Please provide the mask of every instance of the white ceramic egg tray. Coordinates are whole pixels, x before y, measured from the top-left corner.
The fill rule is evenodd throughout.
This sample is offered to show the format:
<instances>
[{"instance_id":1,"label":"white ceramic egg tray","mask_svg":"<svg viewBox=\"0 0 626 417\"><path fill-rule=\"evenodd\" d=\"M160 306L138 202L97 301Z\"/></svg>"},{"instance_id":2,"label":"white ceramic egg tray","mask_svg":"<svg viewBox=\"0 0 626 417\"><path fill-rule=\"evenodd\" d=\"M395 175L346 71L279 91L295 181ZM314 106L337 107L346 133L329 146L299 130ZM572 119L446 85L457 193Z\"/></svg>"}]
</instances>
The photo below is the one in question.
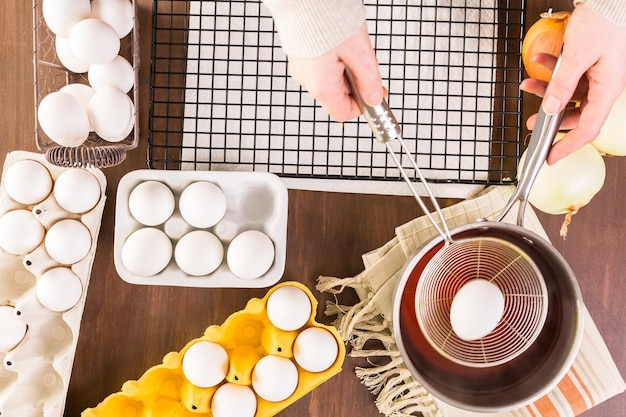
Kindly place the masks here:
<instances>
[{"instance_id":1,"label":"white ceramic egg tray","mask_svg":"<svg viewBox=\"0 0 626 417\"><path fill-rule=\"evenodd\" d=\"M54 207L52 194L39 204L27 205L18 203L7 195L4 185L5 173L12 164L25 159L35 160L46 167L54 180L65 171L79 168L63 168L49 164L42 155L23 151L13 151L6 156L0 188L0 216L11 210L18 209L33 210L33 214L47 229L58 220L69 218L80 220L89 229L91 236L91 247L87 255L80 261L69 266L82 283L82 293L78 302L70 309L62 312L52 311L42 305L37 295L38 280L43 272L58 265L45 255L44 243L32 252L24 255L12 255L0 249L0 306L9 306L20 320L27 326L25 335L17 345L6 352L0 352L0 416L5 417L61 417L63 413L88 286L105 202L106 178L100 170L93 168L88 169L97 179L101 188L100 200L93 209L80 215L57 210L42 210L42 207ZM0 327L0 339L4 330Z\"/></svg>"},{"instance_id":2,"label":"white ceramic egg tray","mask_svg":"<svg viewBox=\"0 0 626 417\"><path fill-rule=\"evenodd\" d=\"M202 287L263 288L272 285L279 281L284 272L286 253L286 237L288 202L287 188L276 174L260 172L151 170L134 170L124 176L119 182L117 191L114 248L114 258L117 271L122 279L133 284ZM170 218L164 223L155 227L165 232L171 240L174 247L183 234L193 230L206 230L218 236L224 247L224 259L218 268L208 275L192 276L182 271L177 265L173 256L166 268L159 273L149 276L141 276L131 273L122 261L122 249L127 238L134 232L146 226L136 220L129 209L129 197L133 189L143 181L160 181L172 190L176 203L174 211ZM274 261L267 271L257 279L242 279L233 274L226 263L229 242L234 235L249 230L257 230L268 236L274 245ZM211 228L198 229L187 224L180 214L179 205L179 198L183 190L190 184L199 181L211 182L221 188L226 198L226 211L221 221ZM216 230L226 223L229 229L226 233ZM255 260L246 259L241 262L252 262Z\"/></svg>"}]
</instances>

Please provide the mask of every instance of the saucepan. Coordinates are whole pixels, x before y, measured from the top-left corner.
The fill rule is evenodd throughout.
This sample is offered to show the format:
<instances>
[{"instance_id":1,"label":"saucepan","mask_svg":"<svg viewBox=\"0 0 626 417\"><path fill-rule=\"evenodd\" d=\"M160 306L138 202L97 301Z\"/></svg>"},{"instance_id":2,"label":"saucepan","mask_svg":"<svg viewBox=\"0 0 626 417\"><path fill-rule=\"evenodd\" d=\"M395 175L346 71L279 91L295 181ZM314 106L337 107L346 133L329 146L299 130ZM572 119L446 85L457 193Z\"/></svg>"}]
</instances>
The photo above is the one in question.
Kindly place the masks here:
<instances>
[{"instance_id":1,"label":"saucepan","mask_svg":"<svg viewBox=\"0 0 626 417\"><path fill-rule=\"evenodd\" d=\"M385 101L377 106L368 106L355 94L376 139L385 145L420 206L439 235L424 244L410 257L399 278L393 301L393 331L397 345L406 366L416 380L438 399L464 410L487 413L502 412L525 406L551 391L567 372L575 359L582 340L584 308L579 287L573 272L563 257L546 239L523 227L524 212L531 186L546 158L562 119L562 114L550 115L540 109L514 193L497 218L491 221L483 219L450 230L434 196L402 139L400 127ZM398 141L413 169L422 182L439 220L427 209L391 145ZM513 224L502 221L516 204L518 208L517 222ZM354 93L356 88L351 74L347 72L346 77Z\"/></svg>"}]
</instances>

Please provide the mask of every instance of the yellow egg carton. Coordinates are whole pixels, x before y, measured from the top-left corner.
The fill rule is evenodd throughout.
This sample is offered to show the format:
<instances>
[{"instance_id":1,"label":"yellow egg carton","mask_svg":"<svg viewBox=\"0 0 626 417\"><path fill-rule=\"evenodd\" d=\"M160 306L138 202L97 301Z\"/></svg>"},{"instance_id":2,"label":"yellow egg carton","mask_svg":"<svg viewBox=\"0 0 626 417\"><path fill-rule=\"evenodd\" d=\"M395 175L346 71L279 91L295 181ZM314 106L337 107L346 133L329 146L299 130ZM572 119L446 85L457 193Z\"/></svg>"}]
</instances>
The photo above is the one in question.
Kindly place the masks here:
<instances>
[{"instance_id":1,"label":"yellow egg carton","mask_svg":"<svg viewBox=\"0 0 626 417\"><path fill-rule=\"evenodd\" d=\"M231 314L222 325L212 325L206 329L203 336L189 341L181 351L166 353L161 364L151 367L139 379L126 381L119 392L111 394L95 407L84 410L80 417L110 417L187 416L192 417L213 416L211 409L213 395L220 386L227 383L252 387L252 376L255 365L262 358L268 355L274 355L293 360L298 373L298 383L292 394L284 400L275 402L268 401L256 394L256 412L253 417L266 417L275 415L341 371L345 355L345 345L334 327L315 322L317 301L307 287L297 282L285 282L272 287L262 299L254 298L249 300L244 310ZM201 341L217 343L228 352L229 363L225 378L217 385L205 388L194 385L186 377L183 371L183 358L190 347ZM308 296L311 303L311 311L307 323L297 330L287 331L277 328L270 320L267 313L267 301L276 290L290 285L301 290ZM302 368L294 358L294 342L300 333L311 327L325 329L334 337L338 348L336 358L330 367L320 372L310 372Z\"/></svg>"}]
</instances>

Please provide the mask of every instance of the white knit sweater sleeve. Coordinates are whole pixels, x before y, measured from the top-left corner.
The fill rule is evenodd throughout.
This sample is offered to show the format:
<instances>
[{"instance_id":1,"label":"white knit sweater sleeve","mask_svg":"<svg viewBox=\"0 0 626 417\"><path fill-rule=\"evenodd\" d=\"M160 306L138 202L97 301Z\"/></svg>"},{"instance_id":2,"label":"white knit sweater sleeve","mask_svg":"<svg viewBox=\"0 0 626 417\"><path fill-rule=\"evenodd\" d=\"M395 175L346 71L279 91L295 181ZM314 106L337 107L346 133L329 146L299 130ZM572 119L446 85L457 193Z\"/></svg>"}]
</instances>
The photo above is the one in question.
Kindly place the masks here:
<instances>
[{"instance_id":1,"label":"white knit sweater sleeve","mask_svg":"<svg viewBox=\"0 0 626 417\"><path fill-rule=\"evenodd\" d=\"M588 8L608 20L622 27L626 27L626 0L574 0L574 4L584 3Z\"/></svg>"},{"instance_id":2,"label":"white knit sweater sleeve","mask_svg":"<svg viewBox=\"0 0 626 417\"><path fill-rule=\"evenodd\" d=\"M322 55L340 44L351 36L365 21L365 10L362 0L261 0L271 12L283 48L287 55L301 57L316 57Z\"/></svg>"}]
</instances>

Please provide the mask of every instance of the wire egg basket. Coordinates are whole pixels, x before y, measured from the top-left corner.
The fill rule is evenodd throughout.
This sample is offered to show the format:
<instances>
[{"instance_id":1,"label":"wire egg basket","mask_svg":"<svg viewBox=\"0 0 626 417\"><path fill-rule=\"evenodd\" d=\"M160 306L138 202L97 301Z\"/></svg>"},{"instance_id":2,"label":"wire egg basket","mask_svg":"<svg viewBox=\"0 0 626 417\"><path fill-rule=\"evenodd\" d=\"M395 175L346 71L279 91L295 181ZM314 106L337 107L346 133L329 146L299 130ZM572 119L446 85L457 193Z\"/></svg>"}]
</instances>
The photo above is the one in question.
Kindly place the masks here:
<instances>
[{"instance_id":1,"label":"wire egg basket","mask_svg":"<svg viewBox=\"0 0 626 417\"><path fill-rule=\"evenodd\" d=\"M126 158L127 152L137 147L139 136L138 105L139 101L138 88L139 50L137 18L131 32L120 41L120 55L126 59L132 65L134 72L134 86L128 93L134 105L134 124L133 129L127 137L118 142L111 142L104 139L92 131L85 142L75 147L61 146L49 137L42 129L37 120L37 110L42 99L47 95L69 84L76 83L89 84L87 73L76 73L69 70L62 65L56 53L55 44L55 35L47 26L44 19L41 5L43 0L33 0L33 62L34 84L35 122L35 135L37 148L44 154L47 161L54 165L66 167L90 167L104 168L118 165ZM136 15L137 8L135 0L130 0Z\"/></svg>"},{"instance_id":2,"label":"wire egg basket","mask_svg":"<svg viewBox=\"0 0 626 417\"><path fill-rule=\"evenodd\" d=\"M459 364L474 367L487 367L503 364L522 354L535 340L541 331L547 315L548 300L546 285L540 272L532 259L513 245L501 239L489 237L456 240L439 251L423 271L417 286L415 307L419 325L426 339L441 355ZM465 340L456 335L450 322L451 306L456 294L466 283L477 279L483 279L496 285L504 296L504 312L497 326L488 335L476 340Z\"/></svg>"}]
</instances>

